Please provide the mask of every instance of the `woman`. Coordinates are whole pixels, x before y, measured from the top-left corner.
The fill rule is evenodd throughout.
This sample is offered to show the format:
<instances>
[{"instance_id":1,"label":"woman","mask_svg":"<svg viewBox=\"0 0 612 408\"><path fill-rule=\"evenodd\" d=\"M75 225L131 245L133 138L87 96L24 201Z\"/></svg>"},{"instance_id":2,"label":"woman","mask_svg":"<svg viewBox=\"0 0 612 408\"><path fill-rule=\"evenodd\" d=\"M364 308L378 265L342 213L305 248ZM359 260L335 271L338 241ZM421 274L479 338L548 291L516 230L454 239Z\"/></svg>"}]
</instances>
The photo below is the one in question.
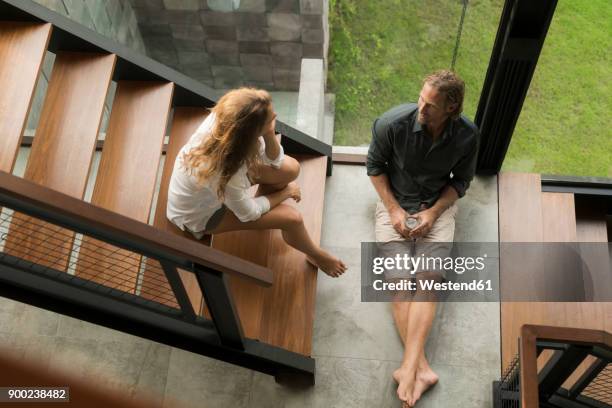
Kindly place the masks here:
<instances>
[{"instance_id":1,"label":"woman","mask_svg":"<svg viewBox=\"0 0 612 408\"><path fill-rule=\"evenodd\" d=\"M224 95L177 156L169 186L167 212L168 219L183 230L189 230L198 240L204 235L238 230L259 229L281 229L283 238L289 245L306 254L309 261L332 277L340 276L347 268L343 262L318 246L312 241L304 225L301 214L293 207L282 203L289 198L299 202L301 198L300 187L294 182L300 171L299 162L285 154L274 131L276 118L268 92L249 88L241 88L229 92ZM253 198L248 191L253 184L259 184L257 192Z\"/></svg>"}]
</instances>

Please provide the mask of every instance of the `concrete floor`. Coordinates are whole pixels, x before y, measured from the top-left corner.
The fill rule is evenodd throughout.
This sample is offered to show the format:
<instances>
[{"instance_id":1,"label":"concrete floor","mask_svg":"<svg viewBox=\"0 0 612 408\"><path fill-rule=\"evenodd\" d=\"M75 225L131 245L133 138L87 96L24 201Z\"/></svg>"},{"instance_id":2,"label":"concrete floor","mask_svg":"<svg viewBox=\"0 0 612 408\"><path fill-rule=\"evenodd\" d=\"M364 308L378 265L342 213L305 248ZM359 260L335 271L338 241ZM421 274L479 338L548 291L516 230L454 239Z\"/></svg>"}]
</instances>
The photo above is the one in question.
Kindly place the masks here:
<instances>
[{"instance_id":1,"label":"concrete floor","mask_svg":"<svg viewBox=\"0 0 612 408\"><path fill-rule=\"evenodd\" d=\"M335 165L333 176L327 180L322 245L341 256L351 267L343 278L335 280L321 274L318 285L313 351L317 364L316 386L306 390L289 389L277 385L272 377L125 334L0 298L0 346L9 348L14 356L35 358L42 367L52 367L82 378L95 378L98 386L122 391L133 396L145 396L155 401L154 406L219 407L399 407L391 374L398 365L402 355L401 343L393 324L389 303L360 303L360 242L373 240L373 217L376 195L362 167ZM440 305L426 350L428 358L440 376L440 383L424 397L417 407L491 407L491 381L499 377L499 303L447 303ZM476 179L466 197L460 200L456 241L497 241L497 183L494 177Z\"/></svg>"}]
</instances>

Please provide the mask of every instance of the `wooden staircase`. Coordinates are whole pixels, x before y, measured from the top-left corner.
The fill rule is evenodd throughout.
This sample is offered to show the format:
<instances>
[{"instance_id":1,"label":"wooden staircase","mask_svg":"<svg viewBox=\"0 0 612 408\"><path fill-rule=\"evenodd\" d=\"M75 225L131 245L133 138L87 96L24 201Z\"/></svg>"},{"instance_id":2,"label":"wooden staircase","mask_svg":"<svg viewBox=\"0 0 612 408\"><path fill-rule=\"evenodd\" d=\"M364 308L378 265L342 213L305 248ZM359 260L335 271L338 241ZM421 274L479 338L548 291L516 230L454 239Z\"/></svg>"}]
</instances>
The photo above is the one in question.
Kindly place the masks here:
<instances>
[{"instance_id":1,"label":"wooden staircase","mask_svg":"<svg viewBox=\"0 0 612 408\"><path fill-rule=\"evenodd\" d=\"M90 204L146 224L153 210L153 226L159 231L196 241L191 235L180 230L165 218L168 185L176 155L207 114L214 101L202 97L203 86L144 57L126 57L127 50L91 32L84 34L83 28L75 27L69 41L62 42L72 25L57 15L48 15L50 23L26 21L0 21L0 142L0 170L11 173L14 168L44 56L48 50L56 54L47 92L23 178L80 200L84 198L96 148L103 145ZM286 245L279 230L233 232L207 237L198 243L271 269L274 274L273 284L267 288L253 280L230 276L230 293L245 337L306 356L311 354L317 270L307 263L303 254ZM10 222L4 248L5 254L74 275L78 278L171 307L178 307L177 300L159 262L132 251L89 236L78 237L74 231L15 211ZM298 207L315 242L320 242L324 192L330 147L299 132L282 124L284 150L300 162L302 167L298 182L304 193ZM194 311L205 318L211 318L195 273L179 267L178 273ZM36 14L32 20L39 20L46 11L28 1L25 11L17 9L14 1L0 1L0 19L14 16L27 21L28 11ZM98 141L105 100L113 80L118 84L104 141ZM163 170L158 180L158 168L163 157ZM53 40L58 23L62 28ZM6 8L16 13L1 13ZM170 137L165 145L166 129ZM156 187L160 191L154 203Z\"/></svg>"}]
</instances>

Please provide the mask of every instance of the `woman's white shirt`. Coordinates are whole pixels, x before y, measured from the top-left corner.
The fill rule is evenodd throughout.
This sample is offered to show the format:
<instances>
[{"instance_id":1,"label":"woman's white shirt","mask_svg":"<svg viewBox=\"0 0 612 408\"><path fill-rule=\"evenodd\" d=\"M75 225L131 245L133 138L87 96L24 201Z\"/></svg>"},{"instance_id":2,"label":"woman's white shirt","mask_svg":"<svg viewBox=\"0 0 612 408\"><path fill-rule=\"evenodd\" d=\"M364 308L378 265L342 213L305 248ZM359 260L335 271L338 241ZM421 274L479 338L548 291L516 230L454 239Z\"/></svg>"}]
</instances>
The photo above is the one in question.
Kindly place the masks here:
<instances>
[{"instance_id":1,"label":"woman's white shirt","mask_svg":"<svg viewBox=\"0 0 612 408\"><path fill-rule=\"evenodd\" d=\"M201 143L203 139L209 136L215 122L215 114L211 113L203 122L185 145L180 150L175 161L169 185L167 209L167 218L182 230L186 227L195 232L203 231L210 217L225 204L236 216L242 222L254 221L270 210L270 202L265 196L253 197L249 191L251 184L247 175L248 169L246 164L242 165L227 183L222 202L217 196L218 176L213 176L202 185L197 183L195 175L184 167L183 163L184 154ZM279 169L284 158L284 152L281 145L279 155L274 159L268 158L265 153L265 140L260 136L259 155L263 163Z\"/></svg>"}]
</instances>

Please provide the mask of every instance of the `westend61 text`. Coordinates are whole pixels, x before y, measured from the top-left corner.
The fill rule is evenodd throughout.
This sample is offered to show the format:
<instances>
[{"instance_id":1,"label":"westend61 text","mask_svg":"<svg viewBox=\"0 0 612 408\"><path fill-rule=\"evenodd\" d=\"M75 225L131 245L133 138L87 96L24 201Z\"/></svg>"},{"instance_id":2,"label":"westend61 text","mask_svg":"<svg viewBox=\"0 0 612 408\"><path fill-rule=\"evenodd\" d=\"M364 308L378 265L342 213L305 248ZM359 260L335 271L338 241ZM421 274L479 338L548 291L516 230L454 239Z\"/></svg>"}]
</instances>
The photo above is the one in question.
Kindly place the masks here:
<instances>
[{"instance_id":1,"label":"westend61 text","mask_svg":"<svg viewBox=\"0 0 612 408\"><path fill-rule=\"evenodd\" d=\"M423 291L493 291L491 280L473 280L469 282L439 282L435 280L418 280L418 288ZM386 282L382 280L375 280L373 283L374 290L379 291L417 291L417 281L407 279L403 279L397 282Z\"/></svg>"}]
</instances>

